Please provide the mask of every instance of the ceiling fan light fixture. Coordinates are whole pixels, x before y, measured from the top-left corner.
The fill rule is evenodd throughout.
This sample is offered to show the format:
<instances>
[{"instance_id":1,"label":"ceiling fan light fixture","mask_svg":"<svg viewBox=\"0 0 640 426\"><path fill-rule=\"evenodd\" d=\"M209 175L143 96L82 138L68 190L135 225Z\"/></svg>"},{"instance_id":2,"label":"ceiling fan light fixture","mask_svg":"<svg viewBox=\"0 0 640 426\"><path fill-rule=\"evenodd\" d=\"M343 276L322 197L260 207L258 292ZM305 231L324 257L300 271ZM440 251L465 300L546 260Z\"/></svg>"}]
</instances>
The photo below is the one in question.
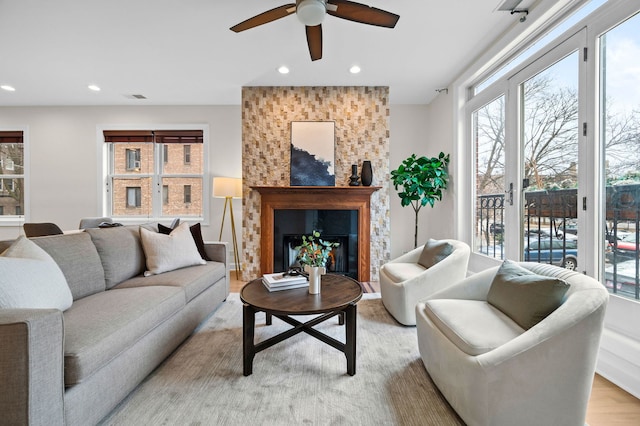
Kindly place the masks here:
<instances>
[{"instance_id":1,"label":"ceiling fan light fixture","mask_svg":"<svg viewBox=\"0 0 640 426\"><path fill-rule=\"evenodd\" d=\"M299 20L306 26L316 26L322 23L326 14L326 6L324 1L320 0L301 0L296 7L296 14Z\"/></svg>"}]
</instances>

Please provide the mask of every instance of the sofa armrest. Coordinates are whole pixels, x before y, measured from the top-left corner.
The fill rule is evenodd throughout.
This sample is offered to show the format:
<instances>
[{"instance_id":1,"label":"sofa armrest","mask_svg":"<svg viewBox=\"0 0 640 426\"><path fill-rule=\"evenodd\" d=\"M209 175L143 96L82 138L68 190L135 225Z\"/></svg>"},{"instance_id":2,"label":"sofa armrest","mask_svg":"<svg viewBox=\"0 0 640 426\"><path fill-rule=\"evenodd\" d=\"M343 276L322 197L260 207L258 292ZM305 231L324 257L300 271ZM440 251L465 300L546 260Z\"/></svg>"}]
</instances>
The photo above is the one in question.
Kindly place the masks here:
<instances>
[{"instance_id":1,"label":"sofa armrest","mask_svg":"<svg viewBox=\"0 0 640 426\"><path fill-rule=\"evenodd\" d=\"M0 309L0 381L3 389L0 393L0 410L4 421L8 424L50 425L62 425L64 421L64 335L63 316L61 311L53 309Z\"/></svg>"},{"instance_id":2,"label":"sofa armrest","mask_svg":"<svg viewBox=\"0 0 640 426\"><path fill-rule=\"evenodd\" d=\"M208 257L213 261L217 261L223 263L229 268L228 249L228 242L205 242L204 245L205 251Z\"/></svg>"},{"instance_id":3,"label":"sofa armrest","mask_svg":"<svg viewBox=\"0 0 640 426\"><path fill-rule=\"evenodd\" d=\"M397 263L395 262L404 263L417 263L421 255L425 245L422 245L405 253L396 258L391 260L386 263Z\"/></svg>"}]
</instances>

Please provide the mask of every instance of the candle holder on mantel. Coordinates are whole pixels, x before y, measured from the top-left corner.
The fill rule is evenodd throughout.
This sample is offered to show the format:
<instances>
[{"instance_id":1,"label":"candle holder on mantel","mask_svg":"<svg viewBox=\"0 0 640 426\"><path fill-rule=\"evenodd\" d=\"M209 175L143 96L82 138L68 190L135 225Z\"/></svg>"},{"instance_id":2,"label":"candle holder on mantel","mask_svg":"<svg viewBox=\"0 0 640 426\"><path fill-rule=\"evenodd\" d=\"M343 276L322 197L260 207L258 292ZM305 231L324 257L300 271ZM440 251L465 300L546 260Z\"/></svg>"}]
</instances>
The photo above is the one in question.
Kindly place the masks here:
<instances>
[{"instance_id":1,"label":"candle holder on mantel","mask_svg":"<svg viewBox=\"0 0 640 426\"><path fill-rule=\"evenodd\" d=\"M350 167L352 167L352 175L348 178L350 179L349 186L360 186L359 178L358 173L357 175L358 169L357 164L354 164Z\"/></svg>"}]
</instances>

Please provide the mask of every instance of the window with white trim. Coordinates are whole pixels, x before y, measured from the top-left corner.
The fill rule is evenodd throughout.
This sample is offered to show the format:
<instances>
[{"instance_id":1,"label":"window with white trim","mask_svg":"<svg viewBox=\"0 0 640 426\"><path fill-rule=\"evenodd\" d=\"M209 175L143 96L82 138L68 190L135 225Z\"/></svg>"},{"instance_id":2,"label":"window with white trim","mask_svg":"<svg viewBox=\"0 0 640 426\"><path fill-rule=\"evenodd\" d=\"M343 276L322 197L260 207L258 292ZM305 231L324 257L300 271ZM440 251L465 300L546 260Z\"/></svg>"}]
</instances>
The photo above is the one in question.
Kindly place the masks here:
<instances>
[{"instance_id":1,"label":"window with white trim","mask_svg":"<svg viewBox=\"0 0 640 426\"><path fill-rule=\"evenodd\" d=\"M108 169L105 188L106 214L115 218L138 217L195 217L200 218L204 217L204 143L202 130L107 130L103 131L108 157Z\"/></svg>"},{"instance_id":2,"label":"window with white trim","mask_svg":"<svg viewBox=\"0 0 640 426\"><path fill-rule=\"evenodd\" d=\"M23 133L22 131L0 131L0 216L6 217L11 216L22 216L25 197L24 189L25 171Z\"/></svg>"}]
</instances>

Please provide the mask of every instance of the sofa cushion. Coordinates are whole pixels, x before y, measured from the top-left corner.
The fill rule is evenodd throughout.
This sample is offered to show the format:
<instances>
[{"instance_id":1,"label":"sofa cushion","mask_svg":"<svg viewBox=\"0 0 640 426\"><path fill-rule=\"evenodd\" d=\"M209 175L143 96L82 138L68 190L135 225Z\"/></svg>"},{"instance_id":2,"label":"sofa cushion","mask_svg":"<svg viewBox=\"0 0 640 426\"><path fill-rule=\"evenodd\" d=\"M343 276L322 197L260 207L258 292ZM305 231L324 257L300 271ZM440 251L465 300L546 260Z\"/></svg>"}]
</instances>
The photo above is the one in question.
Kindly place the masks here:
<instances>
[{"instance_id":1,"label":"sofa cushion","mask_svg":"<svg viewBox=\"0 0 640 426\"><path fill-rule=\"evenodd\" d=\"M203 259L208 261L212 260L207 255L205 248L205 244L202 235L200 222L190 226L189 229L197 248L199 253ZM164 234L169 235L175 227L168 227L158 223L158 232ZM179 225L179 219L175 219L174 222L178 221L177 222L176 226Z\"/></svg>"},{"instance_id":2,"label":"sofa cushion","mask_svg":"<svg viewBox=\"0 0 640 426\"><path fill-rule=\"evenodd\" d=\"M106 228L102 229L98 228L84 230L90 235L100 257L104 271L106 286L108 290L123 281L130 278L143 273L145 265L145 258L139 235L139 226L124 226L122 227Z\"/></svg>"},{"instance_id":3,"label":"sofa cushion","mask_svg":"<svg viewBox=\"0 0 640 426\"><path fill-rule=\"evenodd\" d=\"M219 280L225 277L226 273L225 264L218 262L207 262L207 264L194 266L147 277L142 276L134 277L121 283L115 287L115 289L148 286L172 286L184 288L187 303Z\"/></svg>"},{"instance_id":4,"label":"sofa cushion","mask_svg":"<svg viewBox=\"0 0 640 426\"><path fill-rule=\"evenodd\" d=\"M393 262L388 262L383 267L386 274L392 281L397 283L406 281L426 271L426 268L419 264L415 263Z\"/></svg>"},{"instance_id":5,"label":"sofa cushion","mask_svg":"<svg viewBox=\"0 0 640 426\"><path fill-rule=\"evenodd\" d=\"M441 261L453 252L453 246L449 243L445 241L440 241L429 239L425 245L417 263L421 265L425 268L429 268Z\"/></svg>"},{"instance_id":6,"label":"sofa cushion","mask_svg":"<svg viewBox=\"0 0 640 426\"><path fill-rule=\"evenodd\" d=\"M485 301L450 299L434 299L424 302L426 315L445 336L459 349L469 355L476 356L490 351L506 343L522 334L525 330L503 313Z\"/></svg>"},{"instance_id":7,"label":"sofa cushion","mask_svg":"<svg viewBox=\"0 0 640 426\"><path fill-rule=\"evenodd\" d=\"M562 279L538 275L509 260L505 260L498 270L491 284L487 297L487 301L507 315L523 328L528 330L542 320L560 306L570 285Z\"/></svg>"},{"instance_id":8,"label":"sofa cushion","mask_svg":"<svg viewBox=\"0 0 640 426\"><path fill-rule=\"evenodd\" d=\"M81 382L103 366L182 308L185 304L184 292L180 288L164 286L166 287L145 287L110 290L78 300L64 314L65 342L65 383L67 387Z\"/></svg>"},{"instance_id":9,"label":"sofa cushion","mask_svg":"<svg viewBox=\"0 0 640 426\"><path fill-rule=\"evenodd\" d=\"M183 223L177 227L168 235L152 232L144 228L140 228L140 234L146 260L147 267L145 272L145 276L159 274L177 269L195 265L203 265L207 263L200 255L193 239L187 223Z\"/></svg>"},{"instance_id":10,"label":"sofa cushion","mask_svg":"<svg viewBox=\"0 0 640 426\"><path fill-rule=\"evenodd\" d=\"M78 233L31 238L31 240L46 251L56 262L62 271L65 277L74 299L76 300L105 290L105 284L104 271L97 251L89 236L82 232Z\"/></svg>"},{"instance_id":11,"label":"sofa cushion","mask_svg":"<svg viewBox=\"0 0 640 426\"><path fill-rule=\"evenodd\" d=\"M58 309L63 311L69 308L73 302L72 295L65 278L62 272L51 256L34 243L23 236L21 236L6 250L0 256L0 308L23 308L46 309Z\"/></svg>"}]
</instances>

